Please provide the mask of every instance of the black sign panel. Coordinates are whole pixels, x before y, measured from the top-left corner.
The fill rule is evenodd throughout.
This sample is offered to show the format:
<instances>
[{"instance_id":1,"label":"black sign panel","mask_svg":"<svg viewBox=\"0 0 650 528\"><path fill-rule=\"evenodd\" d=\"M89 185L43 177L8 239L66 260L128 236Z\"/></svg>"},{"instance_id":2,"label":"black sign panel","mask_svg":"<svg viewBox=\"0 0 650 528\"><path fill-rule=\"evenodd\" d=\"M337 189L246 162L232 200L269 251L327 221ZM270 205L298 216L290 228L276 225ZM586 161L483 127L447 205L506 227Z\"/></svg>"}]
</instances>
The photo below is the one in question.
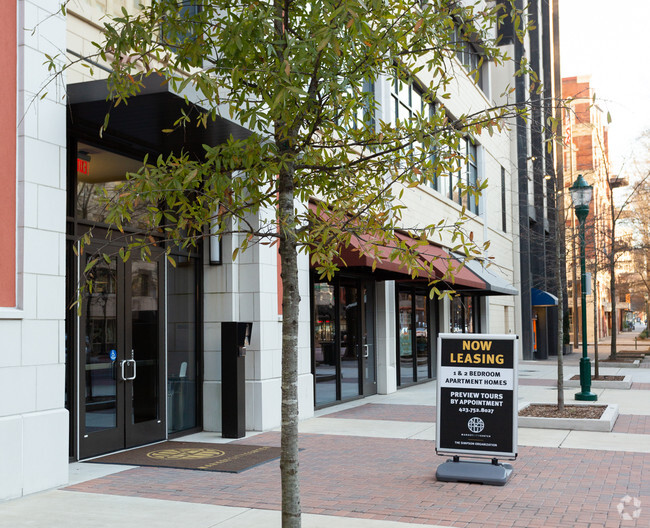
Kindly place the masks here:
<instances>
[{"instance_id":1,"label":"black sign panel","mask_svg":"<svg viewBox=\"0 0 650 528\"><path fill-rule=\"evenodd\" d=\"M437 432L436 448L439 453L463 453L488 456L515 457L517 449L517 337L512 335L466 334L440 334L438 340Z\"/></svg>"}]
</instances>

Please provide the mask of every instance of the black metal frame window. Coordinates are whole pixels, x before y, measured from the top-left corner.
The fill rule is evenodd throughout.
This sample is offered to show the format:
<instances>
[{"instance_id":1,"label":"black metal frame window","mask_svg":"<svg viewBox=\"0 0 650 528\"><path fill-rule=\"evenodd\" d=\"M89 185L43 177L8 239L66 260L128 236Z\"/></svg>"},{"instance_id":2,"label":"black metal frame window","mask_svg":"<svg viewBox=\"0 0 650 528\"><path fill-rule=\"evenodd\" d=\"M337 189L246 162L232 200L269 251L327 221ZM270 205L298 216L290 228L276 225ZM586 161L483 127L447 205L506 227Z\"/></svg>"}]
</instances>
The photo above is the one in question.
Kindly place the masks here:
<instances>
[{"instance_id":1,"label":"black metal frame window","mask_svg":"<svg viewBox=\"0 0 650 528\"><path fill-rule=\"evenodd\" d=\"M174 9L178 11L180 15L176 21L176 17L169 17L161 26L161 39L173 45L178 52L185 42L192 42L201 37L197 30L200 26L199 19L199 15L202 11L201 1L197 0L180 0L177 4Z\"/></svg>"},{"instance_id":2,"label":"black metal frame window","mask_svg":"<svg viewBox=\"0 0 650 528\"><path fill-rule=\"evenodd\" d=\"M167 319L166 323L167 347L167 429L170 437L178 436L183 433L201 429L202 421L202 400L201 396L203 335L201 321L203 321L203 297L202 293L203 269L200 256L202 252L200 248L196 253L172 252L176 267L168 266L167 277Z\"/></svg>"},{"instance_id":3,"label":"black metal frame window","mask_svg":"<svg viewBox=\"0 0 650 528\"><path fill-rule=\"evenodd\" d=\"M416 114L424 114L426 105L431 103L426 102L423 95L424 91L412 80L407 81L399 79L396 75L393 79L391 95L393 101L390 122L396 124L401 120L410 119Z\"/></svg>"},{"instance_id":4,"label":"black metal frame window","mask_svg":"<svg viewBox=\"0 0 650 528\"><path fill-rule=\"evenodd\" d=\"M435 111L435 103L429 100L425 95L424 89L413 79L404 80L399 78L396 73L392 80L391 92L392 104L389 110L390 114L390 123L395 125L402 121L411 119L418 115L424 118L429 118L433 116ZM421 159L432 154L425 153L421 142L414 142L409 146L412 152L411 159Z\"/></svg>"},{"instance_id":5,"label":"black metal frame window","mask_svg":"<svg viewBox=\"0 0 650 528\"><path fill-rule=\"evenodd\" d=\"M374 83L368 80L365 80L362 88L363 104L359 106L353 125L353 129L364 129L365 127L372 128L375 122L375 117L372 108L374 108L374 104L375 88Z\"/></svg>"},{"instance_id":6,"label":"black metal frame window","mask_svg":"<svg viewBox=\"0 0 650 528\"><path fill-rule=\"evenodd\" d=\"M466 166L466 181L465 183L469 191L477 189L478 185L478 144L469 138L465 138ZM478 214L479 210L479 198L470 192L468 192L463 198L462 202L471 213Z\"/></svg>"},{"instance_id":7,"label":"black metal frame window","mask_svg":"<svg viewBox=\"0 0 650 528\"><path fill-rule=\"evenodd\" d=\"M437 329L436 320L436 303L430 300L427 290L423 288L403 285L399 285L396 292L397 334L396 354L397 376L397 385L401 387L424 381L427 381L434 378L434 371Z\"/></svg>"},{"instance_id":8,"label":"black metal frame window","mask_svg":"<svg viewBox=\"0 0 650 528\"><path fill-rule=\"evenodd\" d=\"M475 295L457 295L450 301L450 311L449 332L454 333L481 333L480 322L480 306L479 297Z\"/></svg>"},{"instance_id":9,"label":"black metal frame window","mask_svg":"<svg viewBox=\"0 0 650 528\"><path fill-rule=\"evenodd\" d=\"M343 401L359 398L376 393L376 367L374 317L374 282L364 277L349 275L336 276L330 281L321 281L312 273L311 292L312 318L312 372L314 376L314 401L317 409Z\"/></svg>"},{"instance_id":10,"label":"black metal frame window","mask_svg":"<svg viewBox=\"0 0 650 528\"><path fill-rule=\"evenodd\" d=\"M485 91L483 79L483 69L482 54L477 45L469 41L468 37L462 34L457 27L454 31L454 45L456 52L456 56L459 61L467 71L469 76L473 79L481 90Z\"/></svg>"}]
</instances>

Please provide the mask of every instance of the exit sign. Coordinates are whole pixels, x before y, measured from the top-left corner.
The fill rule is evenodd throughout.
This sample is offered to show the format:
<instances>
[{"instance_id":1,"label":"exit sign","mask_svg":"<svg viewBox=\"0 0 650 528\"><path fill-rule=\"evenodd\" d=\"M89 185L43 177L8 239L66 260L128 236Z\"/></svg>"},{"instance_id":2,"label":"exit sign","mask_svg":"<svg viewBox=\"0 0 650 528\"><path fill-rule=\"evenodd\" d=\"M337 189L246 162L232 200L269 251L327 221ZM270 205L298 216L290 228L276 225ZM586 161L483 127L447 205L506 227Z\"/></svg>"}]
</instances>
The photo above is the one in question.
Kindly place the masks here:
<instances>
[{"instance_id":1,"label":"exit sign","mask_svg":"<svg viewBox=\"0 0 650 528\"><path fill-rule=\"evenodd\" d=\"M87 175L89 174L88 161L83 160L78 158L77 161L77 172L82 174Z\"/></svg>"}]
</instances>

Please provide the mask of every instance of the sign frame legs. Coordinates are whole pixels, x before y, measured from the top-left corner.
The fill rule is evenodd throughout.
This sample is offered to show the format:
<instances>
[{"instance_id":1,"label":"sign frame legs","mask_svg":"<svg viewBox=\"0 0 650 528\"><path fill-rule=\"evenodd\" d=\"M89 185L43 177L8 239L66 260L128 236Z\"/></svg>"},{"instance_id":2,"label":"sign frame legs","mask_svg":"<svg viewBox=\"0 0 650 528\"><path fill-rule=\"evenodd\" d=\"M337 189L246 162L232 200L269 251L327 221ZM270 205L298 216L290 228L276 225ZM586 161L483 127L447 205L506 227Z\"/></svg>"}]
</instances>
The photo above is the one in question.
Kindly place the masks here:
<instances>
[{"instance_id":1,"label":"sign frame legs","mask_svg":"<svg viewBox=\"0 0 650 528\"><path fill-rule=\"evenodd\" d=\"M453 459L449 459L438 467L436 473L436 477L437 481L452 482L477 483L488 485L504 486L512 476L513 466L507 463L501 463L495 458L490 461L479 460L465 461L461 461L458 456L454 456Z\"/></svg>"}]
</instances>

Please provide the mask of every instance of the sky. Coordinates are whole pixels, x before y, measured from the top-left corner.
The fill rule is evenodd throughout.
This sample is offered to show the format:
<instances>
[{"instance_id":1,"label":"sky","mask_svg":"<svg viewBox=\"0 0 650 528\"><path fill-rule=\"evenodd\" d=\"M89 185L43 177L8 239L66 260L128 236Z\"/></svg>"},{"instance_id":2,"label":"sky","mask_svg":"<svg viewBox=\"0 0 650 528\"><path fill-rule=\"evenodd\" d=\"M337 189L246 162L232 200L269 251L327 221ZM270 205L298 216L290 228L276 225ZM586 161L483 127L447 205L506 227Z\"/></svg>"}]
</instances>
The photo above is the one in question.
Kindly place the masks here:
<instances>
[{"instance_id":1,"label":"sky","mask_svg":"<svg viewBox=\"0 0 650 528\"><path fill-rule=\"evenodd\" d=\"M597 103L605 112L610 111L612 121L609 127L610 164L614 174L621 173L631 158L636 138L645 130L650 128L650 54L647 49L650 38L650 0L559 0L561 71L563 77L591 75L591 84L597 96Z\"/></svg>"}]
</instances>

